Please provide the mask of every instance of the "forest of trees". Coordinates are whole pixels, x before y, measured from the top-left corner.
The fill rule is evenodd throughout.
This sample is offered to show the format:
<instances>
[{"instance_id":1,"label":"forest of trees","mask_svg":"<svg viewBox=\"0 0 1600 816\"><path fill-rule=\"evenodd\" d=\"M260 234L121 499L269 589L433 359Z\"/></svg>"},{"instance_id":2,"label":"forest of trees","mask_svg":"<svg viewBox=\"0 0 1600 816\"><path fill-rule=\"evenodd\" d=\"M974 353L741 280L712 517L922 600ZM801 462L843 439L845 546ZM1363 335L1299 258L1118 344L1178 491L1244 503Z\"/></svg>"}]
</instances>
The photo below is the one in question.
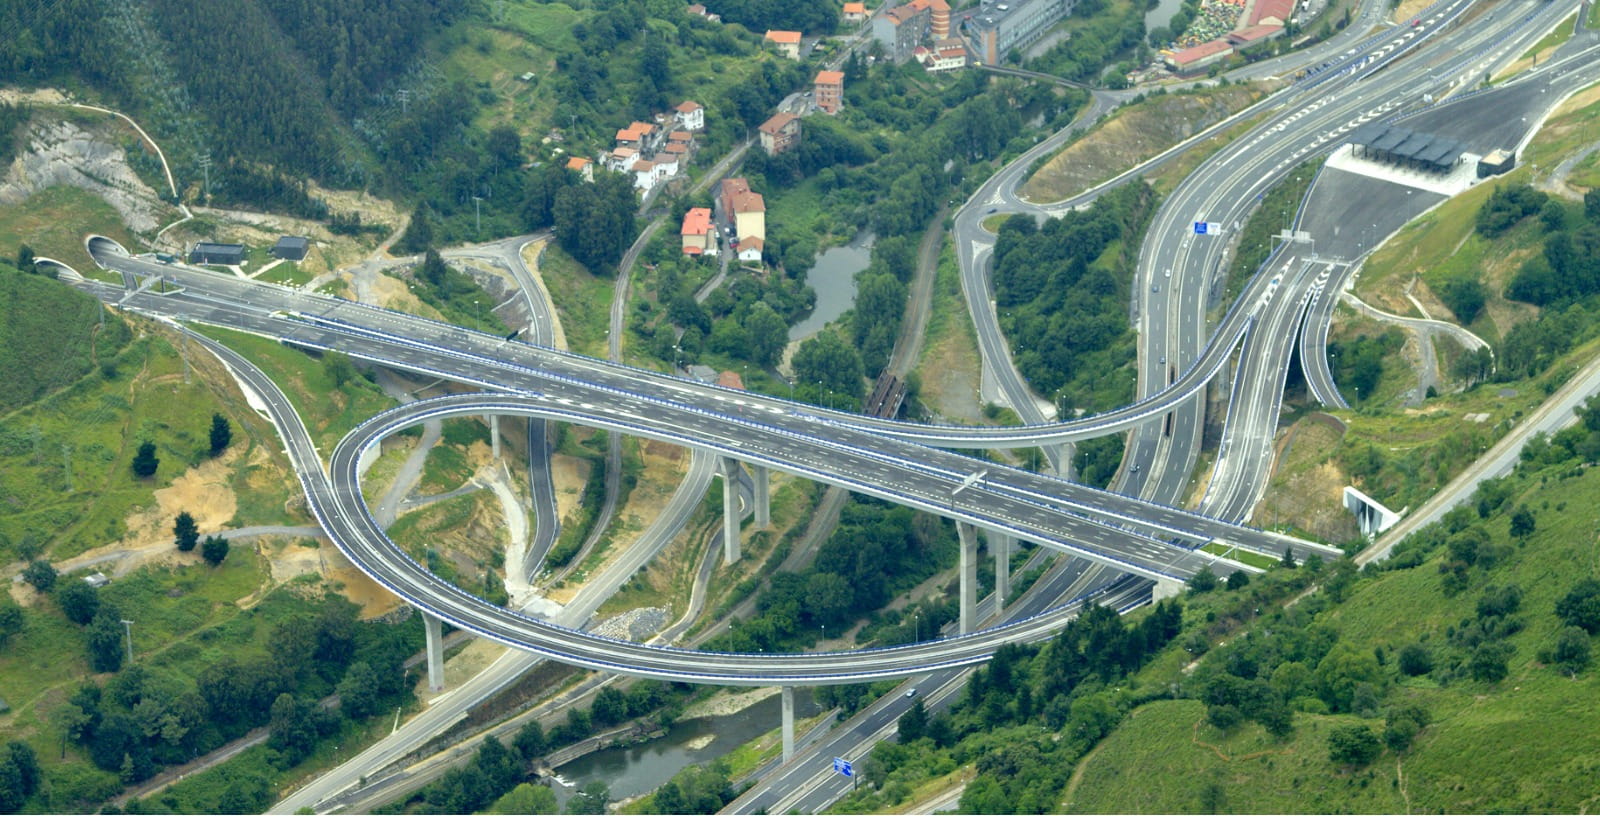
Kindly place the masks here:
<instances>
[{"instance_id":1,"label":"forest of trees","mask_svg":"<svg viewBox=\"0 0 1600 816\"><path fill-rule=\"evenodd\" d=\"M1133 339L1128 319L1130 286L1140 233L1156 204L1156 194L1145 184L1125 185L1100 197L1090 209L1047 222L1041 229L1031 216L1013 216L1002 223L995 249L994 284L1001 324L1016 351L1017 367L1037 391L1054 396L1060 408L1100 410L1127 402L1132 386Z\"/></svg>"},{"instance_id":2,"label":"forest of trees","mask_svg":"<svg viewBox=\"0 0 1600 816\"><path fill-rule=\"evenodd\" d=\"M146 661L126 666L122 613L111 600L82 591L86 585L74 580L58 591L58 601L72 620L87 624L90 662L96 672L115 672L103 683L88 681L72 693L63 711L68 739L82 747L93 764L128 785L149 777L165 766L182 763L208 752L258 726L271 726L275 763L286 768L304 760L322 738L338 730L344 719L359 720L388 709L410 690L404 661L421 645L420 626L357 622L353 605L341 599L322 599L310 614L284 620L273 628L266 650L221 656L193 677L174 667ZM254 788L242 791L237 807L259 811L269 805L276 794L262 781ZM338 707L319 705L319 699L337 693ZM140 812L137 801L127 811Z\"/></svg>"}]
</instances>

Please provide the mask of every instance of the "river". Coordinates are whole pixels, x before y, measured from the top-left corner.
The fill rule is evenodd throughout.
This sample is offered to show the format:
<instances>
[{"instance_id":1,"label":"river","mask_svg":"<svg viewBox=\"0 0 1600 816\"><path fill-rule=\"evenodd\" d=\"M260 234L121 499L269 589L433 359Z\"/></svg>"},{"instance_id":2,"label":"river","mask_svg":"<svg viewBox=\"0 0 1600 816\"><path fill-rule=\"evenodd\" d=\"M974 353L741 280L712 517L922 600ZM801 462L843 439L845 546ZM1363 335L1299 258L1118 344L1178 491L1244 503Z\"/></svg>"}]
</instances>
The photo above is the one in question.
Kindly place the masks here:
<instances>
[{"instance_id":1,"label":"river","mask_svg":"<svg viewBox=\"0 0 1600 816\"><path fill-rule=\"evenodd\" d=\"M817 333L828 323L836 319L852 307L856 292L855 275L868 265L873 238L870 233L863 232L857 235L849 244L831 248L819 254L806 279L817 295L812 312L789 330L789 340L793 342L805 339Z\"/></svg>"},{"instance_id":2,"label":"river","mask_svg":"<svg viewBox=\"0 0 1600 816\"><path fill-rule=\"evenodd\" d=\"M572 787L554 786L562 803L587 782L601 780L609 786L612 800L616 801L651 792L687 766L709 763L751 740L780 726L781 702L779 695L773 695L741 711L724 716L685 720L674 724L663 737L638 745L605 749L579 758L556 769L556 773ZM796 688L796 720L816 715L820 710L808 688ZM713 737L709 743L704 742L707 736Z\"/></svg>"},{"instance_id":3,"label":"river","mask_svg":"<svg viewBox=\"0 0 1600 816\"><path fill-rule=\"evenodd\" d=\"M1158 6L1147 12L1144 18L1145 28L1147 33L1157 27L1165 27L1170 21L1172 16L1178 12L1182 4L1182 0L1159 0Z\"/></svg>"}]
</instances>

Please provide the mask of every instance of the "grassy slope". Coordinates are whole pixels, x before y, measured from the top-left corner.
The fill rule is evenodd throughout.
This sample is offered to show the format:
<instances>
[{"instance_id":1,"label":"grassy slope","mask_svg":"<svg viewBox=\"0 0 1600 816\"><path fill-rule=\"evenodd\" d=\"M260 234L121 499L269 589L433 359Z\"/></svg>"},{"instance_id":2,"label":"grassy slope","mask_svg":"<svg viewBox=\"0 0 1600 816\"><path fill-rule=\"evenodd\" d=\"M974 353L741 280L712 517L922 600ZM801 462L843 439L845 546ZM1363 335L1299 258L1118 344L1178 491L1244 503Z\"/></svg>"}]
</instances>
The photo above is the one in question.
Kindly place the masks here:
<instances>
[{"instance_id":1,"label":"grassy slope","mask_svg":"<svg viewBox=\"0 0 1600 816\"><path fill-rule=\"evenodd\" d=\"M1025 183L1021 193L1028 199L1042 202L1057 201L1082 191L1161 151L1213 123L1247 106L1261 95L1261 91L1241 86L1231 86L1198 93L1159 95L1121 110L1052 157Z\"/></svg>"},{"instance_id":2,"label":"grassy slope","mask_svg":"<svg viewBox=\"0 0 1600 816\"><path fill-rule=\"evenodd\" d=\"M556 245L552 244L543 255L540 271L556 308L571 351L605 359L611 297L614 285L612 280L595 276L575 261Z\"/></svg>"},{"instance_id":3,"label":"grassy slope","mask_svg":"<svg viewBox=\"0 0 1600 816\"><path fill-rule=\"evenodd\" d=\"M287 393L322 454L327 455L343 436L361 422L392 406L394 402L374 385L359 377L352 379L341 388L337 387L325 367L308 354L262 337L214 327L200 327L200 331L223 342L255 363Z\"/></svg>"},{"instance_id":4,"label":"grassy slope","mask_svg":"<svg viewBox=\"0 0 1600 816\"><path fill-rule=\"evenodd\" d=\"M20 204L0 207L0 252L5 257L14 257L17 245L27 242L38 255L60 260L88 277L98 270L83 247L84 237L91 232L106 235L134 251L139 245L111 205L93 194L77 188L61 186L49 188L31 196Z\"/></svg>"},{"instance_id":5,"label":"grassy slope","mask_svg":"<svg viewBox=\"0 0 1600 816\"><path fill-rule=\"evenodd\" d=\"M1600 673L1592 670L1572 680L1537 662L1536 652L1552 643L1559 627L1552 606L1577 578L1595 573L1592 542L1600 517L1592 498L1600 488L1600 473L1590 468L1575 478L1559 478L1560 467L1523 482L1508 506L1525 504L1537 514L1539 529L1522 547L1511 541L1504 516L1487 524L1492 537L1515 552L1506 563L1487 576L1478 571L1470 588L1451 598L1442 593L1437 554L1417 568L1386 573L1358 585L1350 600L1318 617L1360 652L1382 647L1390 652L1420 638L1442 643L1449 627L1470 616L1485 585L1515 583L1524 593L1520 615L1527 628L1508 639L1515 648L1508 679L1496 685L1465 681L1444 688L1427 678L1399 680L1388 701L1420 703L1431 711L1434 721L1399 763L1404 775L1404 801L1396 801L1395 755L1386 753L1369 770L1346 775L1327 762L1322 731L1330 724L1359 718L1296 715L1297 736L1283 746L1267 742L1252 725L1225 737L1206 726L1195 729L1201 707L1191 702L1149 704L1121 726L1086 763L1083 779L1067 805L1076 812L1195 811L1208 782L1222 782L1228 810L1299 812L1395 812L1578 811L1600 798L1594 776L1600 739L1600 710L1572 702L1592 698L1600 689ZM1262 749L1279 753L1249 761L1238 756ZM1138 773L1140 785L1106 784ZM1193 740L1217 743L1227 760ZM1366 720L1367 725L1381 728L1381 720Z\"/></svg>"},{"instance_id":6,"label":"grassy slope","mask_svg":"<svg viewBox=\"0 0 1600 816\"><path fill-rule=\"evenodd\" d=\"M130 336L124 321L111 320L100 326L101 307L97 300L38 275L28 275L0 265L0 373L0 415L35 400L84 376L101 362L111 360L127 343Z\"/></svg>"}]
</instances>

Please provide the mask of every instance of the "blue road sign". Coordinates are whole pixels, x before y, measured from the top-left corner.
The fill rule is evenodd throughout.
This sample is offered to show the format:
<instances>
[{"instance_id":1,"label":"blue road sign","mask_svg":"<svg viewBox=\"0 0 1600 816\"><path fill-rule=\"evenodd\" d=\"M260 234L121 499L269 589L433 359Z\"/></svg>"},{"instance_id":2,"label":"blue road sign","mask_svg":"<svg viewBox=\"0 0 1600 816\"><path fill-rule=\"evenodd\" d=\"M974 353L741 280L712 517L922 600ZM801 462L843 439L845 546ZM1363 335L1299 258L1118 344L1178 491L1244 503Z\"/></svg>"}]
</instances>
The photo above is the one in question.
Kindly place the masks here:
<instances>
[{"instance_id":1,"label":"blue road sign","mask_svg":"<svg viewBox=\"0 0 1600 816\"><path fill-rule=\"evenodd\" d=\"M1193 223L1193 228L1194 234L1201 235L1207 234L1208 230L1208 222L1198 221Z\"/></svg>"},{"instance_id":2,"label":"blue road sign","mask_svg":"<svg viewBox=\"0 0 1600 816\"><path fill-rule=\"evenodd\" d=\"M833 769L838 773L847 777L853 777L853 766L851 762L842 758L836 757L833 760Z\"/></svg>"}]
</instances>

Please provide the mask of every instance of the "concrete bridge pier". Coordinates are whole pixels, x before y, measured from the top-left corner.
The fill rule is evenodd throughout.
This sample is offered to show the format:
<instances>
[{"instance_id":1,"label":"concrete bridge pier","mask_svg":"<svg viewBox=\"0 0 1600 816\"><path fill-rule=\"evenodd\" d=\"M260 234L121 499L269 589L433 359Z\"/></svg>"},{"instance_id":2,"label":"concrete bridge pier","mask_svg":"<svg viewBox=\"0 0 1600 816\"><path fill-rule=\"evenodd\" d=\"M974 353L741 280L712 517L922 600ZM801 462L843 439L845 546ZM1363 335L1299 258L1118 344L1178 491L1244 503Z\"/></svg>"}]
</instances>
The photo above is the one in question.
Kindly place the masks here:
<instances>
[{"instance_id":1,"label":"concrete bridge pier","mask_svg":"<svg viewBox=\"0 0 1600 816\"><path fill-rule=\"evenodd\" d=\"M725 564L732 564L740 560L740 508L738 492L738 475L741 466L738 461L730 457L722 457L721 466L723 481L723 502L724 506L723 523Z\"/></svg>"},{"instance_id":2,"label":"concrete bridge pier","mask_svg":"<svg viewBox=\"0 0 1600 816\"><path fill-rule=\"evenodd\" d=\"M1013 538L1005 534L990 532L987 536L995 561L995 581L994 594L996 615L1003 611L1009 592L1009 580L1010 558L1013 547Z\"/></svg>"},{"instance_id":3,"label":"concrete bridge pier","mask_svg":"<svg viewBox=\"0 0 1600 816\"><path fill-rule=\"evenodd\" d=\"M957 526L960 545L959 574L959 634L964 635L974 631L977 581L976 569L977 565L977 541L976 530L972 525L958 521Z\"/></svg>"},{"instance_id":4,"label":"concrete bridge pier","mask_svg":"<svg viewBox=\"0 0 1600 816\"><path fill-rule=\"evenodd\" d=\"M764 466L751 465L753 481L754 507L754 524L757 529L767 528L770 524L770 470Z\"/></svg>"},{"instance_id":5,"label":"concrete bridge pier","mask_svg":"<svg viewBox=\"0 0 1600 816\"><path fill-rule=\"evenodd\" d=\"M425 630L428 679L430 692L438 692L444 690L443 653L441 619L425 611L421 611Z\"/></svg>"},{"instance_id":6,"label":"concrete bridge pier","mask_svg":"<svg viewBox=\"0 0 1600 816\"><path fill-rule=\"evenodd\" d=\"M496 460L500 460L501 454L500 434L499 425L499 414L489 414L487 418L490 430L491 436L492 457Z\"/></svg>"},{"instance_id":7,"label":"concrete bridge pier","mask_svg":"<svg viewBox=\"0 0 1600 816\"><path fill-rule=\"evenodd\" d=\"M794 754L795 746L794 703L794 687L784 685L781 689L782 715L782 753L781 762L788 762Z\"/></svg>"},{"instance_id":8,"label":"concrete bridge pier","mask_svg":"<svg viewBox=\"0 0 1600 816\"><path fill-rule=\"evenodd\" d=\"M1152 603L1179 596L1185 588L1185 584L1177 579L1164 578L1156 580L1152 593Z\"/></svg>"}]
</instances>

